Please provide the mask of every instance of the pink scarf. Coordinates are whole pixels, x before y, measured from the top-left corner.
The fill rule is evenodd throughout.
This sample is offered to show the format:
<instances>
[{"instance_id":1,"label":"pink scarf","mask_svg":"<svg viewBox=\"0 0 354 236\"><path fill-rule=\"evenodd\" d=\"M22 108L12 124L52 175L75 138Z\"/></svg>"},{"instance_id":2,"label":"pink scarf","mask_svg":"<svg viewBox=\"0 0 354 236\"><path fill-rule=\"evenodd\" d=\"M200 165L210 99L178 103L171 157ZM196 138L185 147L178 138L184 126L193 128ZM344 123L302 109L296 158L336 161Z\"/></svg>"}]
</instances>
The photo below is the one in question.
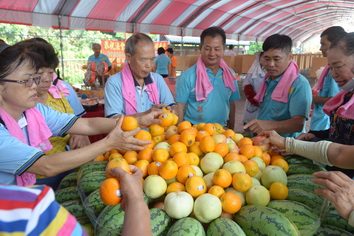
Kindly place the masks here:
<instances>
[{"instance_id":1,"label":"pink scarf","mask_svg":"<svg viewBox=\"0 0 354 236\"><path fill-rule=\"evenodd\" d=\"M51 85L48 91L53 97L53 98L57 99L61 98L61 93L60 95L59 91L65 96L69 96L70 94L70 92L68 88L62 80L58 79L57 84L55 85L51 84ZM54 71L52 81L53 81L57 78L57 74Z\"/></svg>"},{"instance_id":2,"label":"pink scarf","mask_svg":"<svg viewBox=\"0 0 354 236\"><path fill-rule=\"evenodd\" d=\"M196 100L199 101L205 100L210 92L214 89L209 79L204 62L202 61L201 57L200 57L197 62L196 71L196 77L197 75L196 84ZM230 88L234 93L236 90L236 86L235 88L234 82L236 79L232 72L223 59L221 59L219 65L222 69L223 70L224 86Z\"/></svg>"},{"instance_id":3,"label":"pink scarf","mask_svg":"<svg viewBox=\"0 0 354 236\"><path fill-rule=\"evenodd\" d=\"M330 68L329 65L326 65L322 72L317 85L317 90L321 91L322 90L324 85L324 81L328 73Z\"/></svg>"},{"instance_id":4,"label":"pink scarf","mask_svg":"<svg viewBox=\"0 0 354 236\"><path fill-rule=\"evenodd\" d=\"M287 103L288 99L289 91L294 81L298 78L299 74L299 70L297 65L295 61L293 60L292 60L283 75L281 79L275 88L271 96L272 99L280 102ZM266 79L267 79L269 75L267 73L264 78L260 88L257 94L254 99L256 101L260 103L263 102L264 97L266 89Z\"/></svg>"},{"instance_id":5,"label":"pink scarf","mask_svg":"<svg viewBox=\"0 0 354 236\"><path fill-rule=\"evenodd\" d=\"M335 110L336 108L337 110L337 115L343 118L350 119L354 119L354 96L352 95L348 102L344 104L343 105L345 95L349 92L343 91L342 91L325 103L323 107L323 111L328 115L330 115L330 112Z\"/></svg>"},{"instance_id":6,"label":"pink scarf","mask_svg":"<svg viewBox=\"0 0 354 236\"><path fill-rule=\"evenodd\" d=\"M35 108L32 108L25 111L25 115L27 122L27 129L30 145L31 146L39 148L44 152L46 152L52 149L52 146L48 138L52 136L52 134L49 128L46 124L45 120L42 114ZM21 127L19 126L17 121L11 116L2 108L0 108L0 116L9 132L11 136L15 137L20 141L27 144L25 136L22 131ZM36 180L35 174L25 172L20 176L16 176L17 185L22 186L27 186L35 184Z\"/></svg>"},{"instance_id":7,"label":"pink scarf","mask_svg":"<svg viewBox=\"0 0 354 236\"><path fill-rule=\"evenodd\" d=\"M125 101L125 114L128 115L134 114L138 113L137 106L136 97L136 93L133 75L132 75L129 64L125 64L122 70L122 85L123 97ZM159 99L159 95L157 87L155 80L154 82L147 85L146 86L146 91L148 92L148 96L151 101L155 104L160 104ZM153 76L152 79L154 80Z\"/></svg>"}]
</instances>

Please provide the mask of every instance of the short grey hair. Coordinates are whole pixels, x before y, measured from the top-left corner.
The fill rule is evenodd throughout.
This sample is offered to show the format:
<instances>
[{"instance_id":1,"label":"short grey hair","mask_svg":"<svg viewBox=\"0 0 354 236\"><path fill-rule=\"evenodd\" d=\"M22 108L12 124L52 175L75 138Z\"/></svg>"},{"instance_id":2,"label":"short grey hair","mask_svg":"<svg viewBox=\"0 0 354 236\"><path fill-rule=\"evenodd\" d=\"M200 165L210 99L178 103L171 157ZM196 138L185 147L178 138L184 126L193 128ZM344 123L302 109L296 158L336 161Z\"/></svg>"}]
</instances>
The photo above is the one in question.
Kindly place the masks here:
<instances>
[{"instance_id":1,"label":"short grey hair","mask_svg":"<svg viewBox=\"0 0 354 236\"><path fill-rule=\"evenodd\" d=\"M93 43L92 46L92 50L93 50L95 46L99 46L101 49L101 45L97 43Z\"/></svg>"},{"instance_id":2,"label":"short grey hair","mask_svg":"<svg viewBox=\"0 0 354 236\"><path fill-rule=\"evenodd\" d=\"M135 53L135 49L136 45L140 42L149 43L153 44L153 42L151 38L147 35L143 33L136 33L131 36L131 38L130 36L126 42L125 49L125 53L129 53L130 55L134 55Z\"/></svg>"}]
</instances>

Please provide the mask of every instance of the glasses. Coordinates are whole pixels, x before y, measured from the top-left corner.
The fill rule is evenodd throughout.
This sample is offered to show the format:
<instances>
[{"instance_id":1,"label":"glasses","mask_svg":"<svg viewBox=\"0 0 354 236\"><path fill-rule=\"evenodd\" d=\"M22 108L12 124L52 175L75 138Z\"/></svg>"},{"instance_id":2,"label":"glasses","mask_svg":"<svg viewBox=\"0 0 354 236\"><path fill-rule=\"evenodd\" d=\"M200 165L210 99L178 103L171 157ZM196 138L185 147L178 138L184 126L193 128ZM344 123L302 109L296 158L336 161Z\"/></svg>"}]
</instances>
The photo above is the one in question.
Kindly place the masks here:
<instances>
[{"instance_id":1,"label":"glasses","mask_svg":"<svg viewBox=\"0 0 354 236\"><path fill-rule=\"evenodd\" d=\"M28 87L32 87L33 83L36 83L34 84L39 85L41 80L41 77L40 76L36 76L38 77L28 79L26 80L8 80L4 79L0 80L0 82L6 82L19 83L23 83Z\"/></svg>"}]
</instances>

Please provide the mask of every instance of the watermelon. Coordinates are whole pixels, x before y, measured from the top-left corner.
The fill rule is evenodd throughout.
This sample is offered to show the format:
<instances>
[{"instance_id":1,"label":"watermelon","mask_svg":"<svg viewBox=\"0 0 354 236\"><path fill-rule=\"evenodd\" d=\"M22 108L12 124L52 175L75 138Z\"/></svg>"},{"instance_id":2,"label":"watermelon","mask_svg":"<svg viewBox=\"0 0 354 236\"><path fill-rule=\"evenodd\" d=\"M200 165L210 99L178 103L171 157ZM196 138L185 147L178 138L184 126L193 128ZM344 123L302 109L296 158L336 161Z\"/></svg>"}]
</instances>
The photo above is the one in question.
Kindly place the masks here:
<instances>
[{"instance_id":1,"label":"watermelon","mask_svg":"<svg viewBox=\"0 0 354 236\"><path fill-rule=\"evenodd\" d=\"M150 221L152 233L153 236L161 236L166 235L172 220L171 219L164 210L157 208L152 208L149 210L150 214Z\"/></svg>"},{"instance_id":2,"label":"watermelon","mask_svg":"<svg viewBox=\"0 0 354 236\"><path fill-rule=\"evenodd\" d=\"M167 236L204 236L206 235L203 227L201 223L197 220L193 218L189 217L185 217L178 220L172 225L167 234Z\"/></svg>"},{"instance_id":3,"label":"watermelon","mask_svg":"<svg viewBox=\"0 0 354 236\"><path fill-rule=\"evenodd\" d=\"M97 189L90 194L87 197L84 201L83 205L84 205L87 215L91 217L89 218L95 219L101 212L106 206L106 205L101 199L100 195L100 191L101 190Z\"/></svg>"},{"instance_id":4,"label":"watermelon","mask_svg":"<svg viewBox=\"0 0 354 236\"><path fill-rule=\"evenodd\" d=\"M313 161L309 159L305 158L301 156L295 155L287 155L289 156L284 156L284 158L287 162L288 164L303 163L313 164Z\"/></svg>"},{"instance_id":5,"label":"watermelon","mask_svg":"<svg viewBox=\"0 0 354 236\"><path fill-rule=\"evenodd\" d=\"M255 235L284 236L296 236L300 235L298 230L294 223L293 223L282 213L274 209L268 207L257 205L248 205L243 207L242 207L240 211L235 214L235 220L247 235Z\"/></svg>"},{"instance_id":6,"label":"watermelon","mask_svg":"<svg viewBox=\"0 0 354 236\"><path fill-rule=\"evenodd\" d=\"M304 189L311 192L314 192L315 189L320 188L325 188L321 185L316 184L311 181L314 177L315 178L313 175L309 174L295 174L293 175L288 176L288 182L287 184L288 188L299 188Z\"/></svg>"},{"instance_id":7,"label":"watermelon","mask_svg":"<svg viewBox=\"0 0 354 236\"><path fill-rule=\"evenodd\" d=\"M78 190L76 186L72 186L70 187L69 187L56 191L55 196L56 202L57 200L60 204L61 203L71 200L80 200L80 196Z\"/></svg>"},{"instance_id":8,"label":"watermelon","mask_svg":"<svg viewBox=\"0 0 354 236\"><path fill-rule=\"evenodd\" d=\"M90 173L97 171L105 171L108 163L108 161L95 161L87 163L83 165L82 165L78 171L77 176L77 182L79 183L83 177Z\"/></svg>"},{"instance_id":9,"label":"watermelon","mask_svg":"<svg viewBox=\"0 0 354 236\"><path fill-rule=\"evenodd\" d=\"M335 226L331 225L321 225L317 232L313 235L316 236L352 236L353 234L349 232Z\"/></svg>"},{"instance_id":10,"label":"watermelon","mask_svg":"<svg viewBox=\"0 0 354 236\"><path fill-rule=\"evenodd\" d=\"M354 234L354 227L353 227L349 225L347 220L340 216L336 209L331 205L330 204L328 211L324 216L322 219L322 224L324 224L334 226Z\"/></svg>"},{"instance_id":11,"label":"watermelon","mask_svg":"<svg viewBox=\"0 0 354 236\"><path fill-rule=\"evenodd\" d=\"M124 213L125 212L120 209L120 204L119 204L115 206L106 206L97 218L96 224L95 235L110 236L120 236L123 227L124 219Z\"/></svg>"},{"instance_id":12,"label":"watermelon","mask_svg":"<svg viewBox=\"0 0 354 236\"><path fill-rule=\"evenodd\" d=\"M105 171L95 171L84 176L81 180L78 185L78 189L81 196L83 200L91 193L97 189L99 189L101 184L106 178L106 176Z\"/></svg>"},{"instance_id":13,"label":"watermelon","mask_svg":"<svg viewBox=\"0 0 354 236\"><path fill-rule=\"evenodd\" d=\"M294 164L289 164L289 168L287 173L288 177L289 175L298 174L312 174L319 171L325 171L327 170L323 167L315 164L303 163L292 163Z\"/></svg>"},{"instance_id":14,"label":"watermelon","mask_svg":"<svg viewBox=\"0 0 354 236\"><path fill-rule=\"evenodd\" d=\"M57 190L63 189L69 187L73 186L77 186L77 173L79 172L73 172L69 174L64 177L61 181L59 185Z\"/></svg>"},{"instance_id":15,"label":"watermelon","mask_svg":"<svg viewBox=\"0 0 354 236\"><path fill-rule=\"evenodd\" d=\"M86 215L83 205L82 205L80 200L69 200L71 201L67 201L60 204L76 218L85 217Z\"/></svg>"},{"instance_id":16,"label":"watermelon","mask_svg":"<svg viewBox=\"0 0 354 236\"><path fill-rule=\"evenodd\" d=\"M210 224L207 229L206 235L209 236L221 236L219 235L228 236L246 236L246 235L240 226L234 221L230 219L224 218L218 218L213 221Z\"/></svg>"},{"instance_id":17,"label":"watermelon","mask_svg":"<svg viewBox=\"0 0 354 236\"><path fill-rule=\"evenodd\" d=\"M322 209L322 205L324 202L324 198L321 196L313 192L308 191L303 189L290 187L289 189L288 187L288 195L287 200L295 201L300 202L306 205L315 211L316 214L319 214L321 209Z\"/></svg>"},{"instance_id":18,"label":"watermelon","mask_svg":"<svg viewBox=\"0 0 354 236\"><path fill-rule=\"evenodd\" d=\"M266 207L272 208L281 212L293 222L297 227L301 235L311 236L315 233L320 226L320 220L319 216L312 212L311 208L302 203L293 201L285 200L272 200Z\"/></svg>"}]
</instances>

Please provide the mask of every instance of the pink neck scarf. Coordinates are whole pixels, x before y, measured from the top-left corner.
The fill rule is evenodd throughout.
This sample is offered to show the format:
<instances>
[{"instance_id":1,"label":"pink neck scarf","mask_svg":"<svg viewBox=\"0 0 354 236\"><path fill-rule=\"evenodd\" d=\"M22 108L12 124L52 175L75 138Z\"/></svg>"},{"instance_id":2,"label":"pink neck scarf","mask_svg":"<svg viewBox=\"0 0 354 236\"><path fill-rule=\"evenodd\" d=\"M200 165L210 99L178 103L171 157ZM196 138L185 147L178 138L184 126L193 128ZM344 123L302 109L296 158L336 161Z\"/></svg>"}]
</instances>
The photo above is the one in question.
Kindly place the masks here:
<instances>
[{"instance_id":1,"label":"pink neck scarf","mask_svg":"<svg viewBox=\"0 0 354 236\"><path fill-rule=\"evenodd\" d=\"M197 62L196 71L196 100L199 101L205 100L210 92L214 89L209 79L204 62L203 62L201 57L200 57ZM221 58L219 65L221 67L223 71L224 85L229 88L234 92L236 91L236 86L235 88L234 82L236 78L231 71L224 60L222 59Z\"/></svg>"},{"instance_id":2,"label":"pink neck scarf","mask_svg":"<svg viewBox=\"0 0 354 236\"><path fill-rule=\"evenodd\" d=\"M52 134L49 128L46 124L45 120L42 114L35 108L32 108L25 111L25 115L27 122L27 131L29 139L30 145L31 146L39 148L44 152L46 152L52 149L52 146L48 138L52 136ZM25 136L22 131L21 127L19 126L17 121L11 116L2 108L0 108L0 116L9 132L11 136L12 136L24 143L27 144ZM16 176L17 185L22 186L27 186L35 184L36 180L35 174L25 172L20 176Z\"/></svg>"},{"instance_id":3,"label":"pink neck scarf","mask_svg":"<svg viewBox=\"0 0 354 236\"><path fill-rule=\"evenodd\" d=\"M137 107L136 96L136 92L133 75L132 75L129 64L127 63L123 66L122 73L122 85L123 97L125 101L125 115L129 115L138 113ZM156 83L157 82L153 81L154 82L147 85L146 86L146 90L148 93L149 100L150 100L155 104L159 104L159 95ZM150 74L153 80L154 80L151 73Z\"/></svg>"},{"instance_id":4,"label":"pink neck scarf","mask_svg":"<svg viewBox=\"0 0 354 236\"><path fill-rule=\"evenodd\" d=\"M343 105L345 95L349 92L343 91L342 91L325 103L323 107L323 111L328 115L330 115L330 112L335 110L336 108L337 110L336 114L341 117L343 118L350 119L354 119L354 96L352 95L348 102L344 104Z\"/></svg>"},{"instance_id":5,"label":"pink neck scarf","mask_svg":"<svg viewBox=\"0 0 354 236\"><path fill-rule=\"evenodd\" d=\"M48 91L53 97L53 98L57 99L61 98L61 93L60 95L59 91L65 96L69 96L70 94L70 92L68 88L62 80L58 79L57 83L56 85L52 84L51 85ZM57 77L57 75L54 71L52 81L54 81Z\"/></svg>"},{"instance_id":6,"label":"pink neck scarf","mask_svg":"<svg viewBox=\"0 0 354 236\"><path fill-rule=\"evenodd\" d=\"M295 61L293 60L292 60L283 75L281 79L275 88L271 96L272 99L280 102L287 103L288 99L289 91L294 81L298 78L299 74L299 70L297 65ZM267 79L269 75L267 73L264 78L260 88L257 94L254 99L256 101L262 103L265 95L266 87L266 79Z\"/></svg>"},{"instance_id":7,"label":"pink neck scarf","mask_svg":"<svg viewBox=\"0 0 354 236\"><path fill-rule=\"evenodd\" d=\"M317 87L317 91L318 89L319 91L323 89L324 83L324 81L328 73L330 68L329 65L326 65L322 72L320 77L318 81Z\"/></svg>"}]
</instances>

